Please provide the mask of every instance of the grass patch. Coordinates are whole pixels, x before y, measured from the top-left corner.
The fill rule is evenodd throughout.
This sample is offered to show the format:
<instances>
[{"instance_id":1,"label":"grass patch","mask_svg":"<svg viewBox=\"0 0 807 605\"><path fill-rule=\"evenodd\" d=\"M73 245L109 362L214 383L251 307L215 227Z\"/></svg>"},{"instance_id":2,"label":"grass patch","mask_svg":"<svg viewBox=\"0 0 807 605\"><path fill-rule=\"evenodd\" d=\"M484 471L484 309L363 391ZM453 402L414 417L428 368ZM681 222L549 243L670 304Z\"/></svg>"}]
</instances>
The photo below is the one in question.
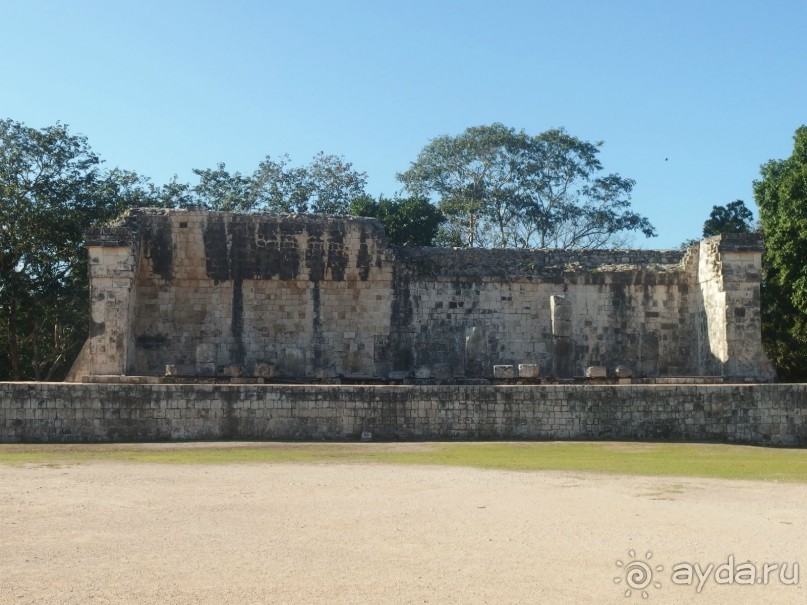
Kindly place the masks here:
<instances>
[{"instance_id":1,"label":"grass patch","mask_svg":"<svg viewBox=\"0 0 807 605\"><path fill-rule=\"evenodd\" d=\"M68 445L0 445L0 465L59 465L103 461L186 464L273 463L372 463L458 466L525 471L553 470L560 471L578 471L625 475L670 476L797 482L807 482L807 450L725 445L590 442L535 442L521 443L501 442L475 443L374 443L360 444L264 443L128 444Z\"/></svg>"},{"instance_id":2,"label":"grass patch","mask_svg":"<svg viewBox=\"0 0 807 605\"><path fill-rule=\"evenodd\" d=\"M680 444L644 444L569 442L528 443L442 444L431 452L407 453L390 453L379 456L387 462L438 464L527 471L538 470L582 471L629 475L700 477L731 479L807 482L807 451L724 445Z\"/></svg>"}]
</instances>

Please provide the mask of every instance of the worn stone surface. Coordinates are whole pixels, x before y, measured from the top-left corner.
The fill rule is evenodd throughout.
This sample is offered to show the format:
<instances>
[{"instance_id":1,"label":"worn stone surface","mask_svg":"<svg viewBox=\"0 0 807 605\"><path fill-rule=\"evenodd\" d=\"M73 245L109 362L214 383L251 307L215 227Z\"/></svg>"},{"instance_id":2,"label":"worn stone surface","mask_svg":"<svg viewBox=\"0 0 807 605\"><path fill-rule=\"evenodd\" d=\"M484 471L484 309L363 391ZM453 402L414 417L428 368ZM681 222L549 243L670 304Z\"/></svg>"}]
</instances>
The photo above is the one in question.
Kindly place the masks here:
<instances>
[{"instance_id":1,"label":"worn stone surface","mask_svg":"<svg viewBox=\"0 0 807 605\"><path fill-rule=\"evenodd\" d=\"M450 364L442 363L436 363L432 368L432 375L439 383L446 384L453 380L453 370Z\"/></svg>"},{"instance_id":2,"label":"worn stone surface","mask_svg":"<svg viewBox=\"0 0 807 605\"><path fill-rule=\"evenodd\" d=\"M458 439L586 439L689 440L807 446L807 385L686 385L416 386L210 385L0 383L0 442L33 442L128 441L178 439L322 439L357 440L368 431L375 440Z\"/></svg>"},{"instance_id":3,"label":"worn stone surface","mask_svg":"<svg viewBox=\"0 0 807 605\"><path fill-rule=\"evenodd\" d=\"M514 365L495 365L493 368L493 377L497 379L509 379L515 376Z\"/></svg>"},{"instance_id":4,"label":"worn stone surface","mask_svg":"<svg viewBox=\"0 0 807 605\"><path fill-rule=\"evenodd\" d=\"M616 377L621 378L630 378L634 375L632 369L627 366L623 365L618 365L615 369L615 373Z\"/></svg>"},{"instance_id":5,"label":"worn stone surface","mask_svg":"<svg viewBox=\"0 0 807 605\"><path fill-rule=\"evenodd\" d=\"M540 367L536 364L518 364L518 376L521 378L538 378L540 375Z\"/></svg>"},{"instance_id":6,"label":"worn stone surface","mask_svg":"<svg viewBox=\"0 0 807 605\"><path fill-rule=\"evenodd\" d=\"M719 376L768 380L774 376L760 343L759 293L761 244L753 235L711 237L685 251L609 250L591 251L443 249L387 246L381 225L373 219L305 215L243 214L189 210L133 209L116 224L87 234L91 284L91 336L73 375L160 375L168 364L193 367L199 376L222 375L226 366L241 366L249 372L260 364L274 364L278 377L300 379L360 376L380 377L446 363L450 376L490 379L494 365L535 364L542 376L564 378L583 375L588 366L631 366L636 377Z\"/></svg>"},{"instance_id":7,"label":"worn stone surface","mask_svg":"<svg viewBox=\"0 0 807 605\"><path fill-rule=\"evenodd\" d=\"M591 366L586 369L585 376L588 378L607 378L607 368L604 366Z\"/></svg>"},{"instance_id":8,"label":"worn stone surface","mask_svg":"<svg viewBox=\"0 0 807 605\"><path fill-rule=\"evenodd\" d=\"M417 379L428 379L432 377L432 371L431 367L427 366L421 366L416 368L413 376Z\"/></svg>"}]
</instances>

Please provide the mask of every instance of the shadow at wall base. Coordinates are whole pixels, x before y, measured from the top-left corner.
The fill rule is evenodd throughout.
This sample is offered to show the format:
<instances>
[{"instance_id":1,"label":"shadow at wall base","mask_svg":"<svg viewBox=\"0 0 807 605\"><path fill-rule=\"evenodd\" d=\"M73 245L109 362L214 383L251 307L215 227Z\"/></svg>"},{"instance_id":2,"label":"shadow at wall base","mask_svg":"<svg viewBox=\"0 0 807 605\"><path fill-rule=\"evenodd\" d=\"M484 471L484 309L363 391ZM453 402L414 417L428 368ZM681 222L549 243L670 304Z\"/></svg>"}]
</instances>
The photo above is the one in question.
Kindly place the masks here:
<instances>
[{"instance_id":1,"label":"shadow at wall base","mask_svg":"<svg viewBox=\"0 0 807 605\"><path fill-rule=\"evenodd\" d=\"M807 447L807 384L697 385L538 385L439 386L132 384L0 383L0 442L96 442L233 439L270 440L360 440L363 433L371 433L374 440L642 440L699 441Z\"/></svg>"}]
</instances>

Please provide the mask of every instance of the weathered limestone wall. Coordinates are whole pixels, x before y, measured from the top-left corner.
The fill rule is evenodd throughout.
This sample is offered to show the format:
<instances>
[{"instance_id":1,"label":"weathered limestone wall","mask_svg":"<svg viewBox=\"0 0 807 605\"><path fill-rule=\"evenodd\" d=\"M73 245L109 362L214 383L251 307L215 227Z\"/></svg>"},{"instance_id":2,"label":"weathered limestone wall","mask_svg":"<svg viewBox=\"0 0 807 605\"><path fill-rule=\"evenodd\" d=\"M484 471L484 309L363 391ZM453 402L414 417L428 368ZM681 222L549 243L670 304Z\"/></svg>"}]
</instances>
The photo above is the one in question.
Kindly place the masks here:
<instances>
[{"instance_id":1,"label":"weathered limestone wall","mask_svg":"<svg viewBox=\"0 0 807 605\"><path fill-rule=\"evenodd\" d=\"M696 298L698 354L699 364L704 373L737 377L773 375L773 370L762 348L760 335L761 327L760 296L761 262L761 247L757 236L750 234L736 234L729 236L718 236L705 239L699 243L698 274L699 294Z\"/></svg>"},{"instance_id":2,"label":"weathered limestone wall","mask_svg":"<svg viewBox=\"0 0 807 605\"><path fill-rule=\"evenodd\" d=\"M690 440L807 446L807 385L758 384L754 385L485 386L481 387L438 386L182 385L27 383L0 383L0 442L33 442L126 441L177 439L323 439L356 440L367 430L377 439L583 439Z\"/></svg>"},{"instance_id":3,"label":"weathered limestone wall","mask_svg":"<svg viewBox=\"0 0 807 605\"><path fill-rule=\"evenodd\" d=\"M380 225L372 220L311 219L273 215L202 212L148 212L132 213L125 221L132 238L124 247L104 247L105 241L90 237L89 246L93 270L93 321L106 329L94 331L93 374L163 374L167 365L176 365L183 374L216 375L225 366L235 365L250 369L261 363L275 365L280 376L334 376L338 373L373 374L373 340L389 322L391 266ZM142 252L127 283L102 273L130 258L138 247ZM128 296L114 288L128 287Z\"/></svg>"},{"instance_id":4,"label":"weathered limestone wall","mask_svg":"<svg viewBox=\"0 0 807 605\"><path fill-rule=\"evenodd\" d=\"M490 378L494 365L537 364L542 375L564 378L583 375L588 366L628 366L636 376L720 376L769 380L774 376L760 345L759 288L760 242L752 236L724 236L705 240L688 251L639 251L477 250L387 247L381 225L373 219L148 209L129 212L116 226L89 233L92 321L88 351L75 373L162 375L170 364L180 375L219 376L231 365L252 376L260 373L298 379L330 378L342 375L387 378L391 372L409 373L421 367L442 369L444 377Z\"/></svg>"},{"instance_id":5,"label":"weathered limestone wall","mask_svg":"<svg viewBox=\"0 0 807 605\"><path fill-rule=\"evenodd\" d=\"M132 237L127 229L114 228L98 234L86 242L89 258L90 294L90 309L89 346L82 353L88 357L92 374L127 374L135 368L133 361L133 320L136 307L136 296L135 277L138 269L140 241Z\"/></svg>"},{"instance_id":6,"label":"weathered limestone wall","mask_svg":"<svg viewBox=\"0 0 807 605\"><path fill-rule=\"evenodd\" d=\"M690 298L695 275L692 263L685 264L683 251L597 251L583 252L549 251L418 249L396 248L396 273L393 282L392 365L395 370L442 361L451 363L457 375L487 377L493 364L538 363L543 374L563 377L582 376L587 366L600 365L611 368L624 363L637 373L652 376L701 375L695 354L694 311Z\"/></svg>"}]
</instances>

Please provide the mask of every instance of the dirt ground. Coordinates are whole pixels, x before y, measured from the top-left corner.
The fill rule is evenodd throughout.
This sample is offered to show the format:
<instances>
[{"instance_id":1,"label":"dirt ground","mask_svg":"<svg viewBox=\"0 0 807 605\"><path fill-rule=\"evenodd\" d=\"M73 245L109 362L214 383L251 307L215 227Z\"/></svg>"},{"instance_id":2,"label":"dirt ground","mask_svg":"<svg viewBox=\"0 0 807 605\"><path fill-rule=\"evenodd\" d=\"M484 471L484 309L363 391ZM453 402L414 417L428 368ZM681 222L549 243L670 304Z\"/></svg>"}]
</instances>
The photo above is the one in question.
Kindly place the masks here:
<instances>
[{"instance_id":1,"label":"dirt ground","mask_svg":"<svg viewBox=\"0 0 807 605\"><path fill-rule=\"evenodd\" d=\"M645 601L656 603L807 603L807 485L692 479L628 477L550 472L517 472L438 467L359 464L271 464L183 465L94 462L71 466L0 467L0 603L496 603L621 603ZM760 580L764 563L789 563L785 580L792 576L794 561L800 565L797 585L782 584L778 569L755 585L717 584L712 569L701 589L672 580L672 567L684 563L701 569L728 563L731 555L735 566L725 565L723 579L742 562L753 562ZM626 568L635 559L649 566L653 581L627 575Z\"/></svg>"}]
</instances>

